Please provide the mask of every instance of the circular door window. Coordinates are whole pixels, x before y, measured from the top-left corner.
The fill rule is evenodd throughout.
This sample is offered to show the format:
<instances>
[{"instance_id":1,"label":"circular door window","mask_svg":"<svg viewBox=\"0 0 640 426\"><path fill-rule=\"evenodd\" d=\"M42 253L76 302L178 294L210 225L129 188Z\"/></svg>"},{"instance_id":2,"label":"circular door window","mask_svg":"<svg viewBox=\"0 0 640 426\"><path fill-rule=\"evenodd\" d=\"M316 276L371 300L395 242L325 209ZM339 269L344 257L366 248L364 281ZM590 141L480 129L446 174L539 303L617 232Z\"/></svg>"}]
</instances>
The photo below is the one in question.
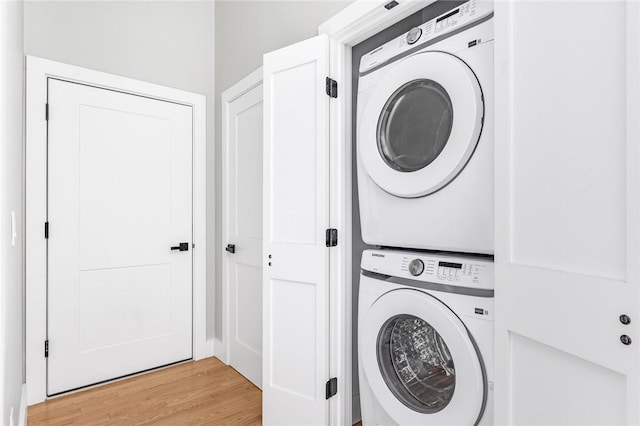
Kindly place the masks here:
<instances>
[{"instance_id":1,"label":"circular door window","mask_svg":"<svg viewBox=\"0 0 640 426\"><path fill-rule=\"evenodd\" d=\"M377 128L377 143L380 154L387 165L400 172L413 172L421 169L432 163L443 150L451 133L453 121L453 109L451 100L445 89L438 83L429 79L418 79L401 86L389 99L382 109Z\"/></svg>"},{"instance_id":2,"label":"circular door window","mask_svg":"<svg viewBox=\"0 0 640 426\"><path fill-rule=\"evenodd\" d=\"M398 289L382 294L359 318L359 344L358 348L362 373L377 401L389 416L398 424L475 424L482 415L486 399L486 386L485 375L478 351L467 329L458 316L438 299L422 291L411 289ZM362 276L361 286L366 286L371 278Z\"/></svg>"},{"instance_id":3,"label":"circular door window","mask_svg":"<svg viewBox=\"0 0 640 426\"><path fill-rule=\"evenodd\" d=\"M453 397L456 381L454 362L448 347L439 333L428 323L422 319L412 315L405 315L392 316L383 326L378 337L378 363L384 379L391 392L404 404L415 411L428 414L435 413L445 408Z\"/></svg>"},{"instance_id":4,"label":"circular door window","mask_svg":"<svg viewBox=\"0 0 640 426\"><path fill-rule=\"evenodd\" d=\"M378 79L370 88L370 96L362 96L363 105L358 114L358 134L357 139L358 153L365 171L381 189L395 196L406 198L420 197L436 192L455 179L470 159L479 141L483 124L484 102L479 81L472 70L464 61L448 53L432 51L415 54L377 71ZM376 78L373 74L367 78Z\"/></svg>"}]
</instances>

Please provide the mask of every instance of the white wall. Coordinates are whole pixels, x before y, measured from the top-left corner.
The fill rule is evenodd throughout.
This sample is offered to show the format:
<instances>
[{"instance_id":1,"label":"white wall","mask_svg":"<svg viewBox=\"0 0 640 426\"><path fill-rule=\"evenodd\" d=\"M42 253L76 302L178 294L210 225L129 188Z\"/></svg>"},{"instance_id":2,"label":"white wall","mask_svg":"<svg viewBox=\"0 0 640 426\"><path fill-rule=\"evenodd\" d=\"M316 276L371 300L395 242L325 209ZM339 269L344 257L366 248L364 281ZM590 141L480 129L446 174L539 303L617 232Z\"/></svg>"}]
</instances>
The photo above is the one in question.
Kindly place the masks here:
<instances>
[{"instance_id":1,"label":"white wall","mask_svg":"<svg viewBox=\"0 0 640 426\"><path fill-rule=\"evenodd\" d=\"M23 231L22 227L23 219L23 43L23 1L0 1L0 384L0 424L9 425L12 411L15 424L19 421L21 390L24 378L23 357ZM15 212L18 233L15 246L11 245L11 211Z\"/></svg>"},{"instance_id":2,"label":"white wall","mask_svg":"<svg viewBox=\"0 0 640 426\"><path fill-rule=\"evenodd\" d=\"M214 122L213 108L214 92L214 5L212 1L145 1L113 2L107 1L47 2L27 1L25 5L24 44L26 54L45 58L206 95L207 99L207 145L212 147ZM207 265L213 268L214 260L212 255L214 222L213 199L213 185L208 185L208 244L209 249ZM213 270L208 270L209 280L207 294L208 330L207 337L213 337ZM208 164L213 165L213 149L207 149ZM211 182L213 178L213 167L209 166L206 179Z\"/></svg>"},{"instance_id":3,"label":"white wall","mask_svg":"<svg viewBox=\"0 0 640 426\"><path fill-rule=\"evenodd\" d=\"M215 222L217 239L216 244L217 249L215 262L216 268L215 282L216 298L215 333L217 338L221 338L221 290L222 286L221 269L221 262L224 252L223 248L228 242L221 240L221 178L221 129L220 94L242 78L262 65L262 57L266 53L317 35L317 29L320 24L347 6L352 1L239 1L216 1L215 44L216 57L215 62L215 71L216 85L215 90L216 120L216 199Z\"/></svg>"}]
</instances>

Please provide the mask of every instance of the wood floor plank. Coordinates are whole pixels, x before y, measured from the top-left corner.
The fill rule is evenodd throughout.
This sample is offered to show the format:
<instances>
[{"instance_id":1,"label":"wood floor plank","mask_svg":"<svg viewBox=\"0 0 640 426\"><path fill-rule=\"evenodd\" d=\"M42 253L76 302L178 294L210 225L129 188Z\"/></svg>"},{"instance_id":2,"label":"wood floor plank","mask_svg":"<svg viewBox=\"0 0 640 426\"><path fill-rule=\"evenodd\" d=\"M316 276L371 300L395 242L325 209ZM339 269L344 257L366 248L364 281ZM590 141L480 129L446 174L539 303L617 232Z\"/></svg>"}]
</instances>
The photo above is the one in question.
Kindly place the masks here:
<instances>
[{"instance_id":1,"label":"wood floor plank","mask_svg":"<svg viewBox=\"0 0 640 426\"><path fill-rule=\"evenodd\" d=\"M72 394L51 399L28 408L28 426L89 425L93 426L112 425L261 425L261 391L236 371L215 358L209 358L204 360L189 362Z\"/></svg>"}]
</instances>

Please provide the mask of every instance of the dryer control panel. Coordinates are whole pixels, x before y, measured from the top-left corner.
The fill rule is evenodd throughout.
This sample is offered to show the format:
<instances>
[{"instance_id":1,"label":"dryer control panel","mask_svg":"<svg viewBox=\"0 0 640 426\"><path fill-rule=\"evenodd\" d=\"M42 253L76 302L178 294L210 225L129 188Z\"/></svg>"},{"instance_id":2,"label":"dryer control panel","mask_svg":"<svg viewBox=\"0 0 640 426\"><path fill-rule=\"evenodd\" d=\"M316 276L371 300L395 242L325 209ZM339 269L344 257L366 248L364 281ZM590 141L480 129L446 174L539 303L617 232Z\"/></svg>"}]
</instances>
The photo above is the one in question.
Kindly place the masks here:
<instances>
[{"instance_id":1,"label":"dryer control panel","mask_svg":"<svg viewBox=\"0 0 640 426\"><path fill-rule=\"evenodd\" d=\"M362 270L395 277L454 286L482 289L494 289L494 265L490 257L484 257L461 254L417 252L394 250L364 250L361 265Z\"/></svg>"},{"instance_id":2,"label":"dryer control panel","mask_svg":"<svg viewBox=\"0 0 640 426\"><path fill-rule=\"evenodd\" d=\"M360 64L359 72L363 73L385 62L394 57L412 49L421 47L430 41L434 43L442 39L445 35L457 32L472 23L491 16L493 12L493 3L489 1L471 0L423 24L392 40L362 56ZM492 39L494 34L487 34L488 38Z\"/></svg>"}]
</instances>

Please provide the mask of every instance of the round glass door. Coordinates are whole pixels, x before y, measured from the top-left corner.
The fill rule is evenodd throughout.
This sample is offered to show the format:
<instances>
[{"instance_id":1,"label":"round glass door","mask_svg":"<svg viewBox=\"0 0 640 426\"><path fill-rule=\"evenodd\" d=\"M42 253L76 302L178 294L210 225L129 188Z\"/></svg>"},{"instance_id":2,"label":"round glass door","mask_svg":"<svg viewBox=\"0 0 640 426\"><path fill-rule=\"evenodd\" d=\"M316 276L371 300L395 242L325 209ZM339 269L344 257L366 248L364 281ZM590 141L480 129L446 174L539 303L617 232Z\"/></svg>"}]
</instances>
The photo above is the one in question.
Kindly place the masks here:
<instances>
[{"instance_id":1,"label":"round glass door","mask_svg":"<svg viewBox=\"0 0 640 426\"><path fill-rule=\"evenodd\" d=\"M422 291L411 289L398 289L382 294L359 319L359 344L358 348L362 373L376 400L397 424L463 424L468 425L475 424L482 414L486 400L485 396L486 382L480 356L465 325L449 307L436 298ZM377 279L361 276L361 286L366 286Z\"/></svg>"},{"instance_id":2,"label":"round glass door","mask_svg":"<svg viewBox=\"0 0 640 426\"><path fill-rule=\"evenodd\" d=\"M365 171L381 189L395 196L406 198L422 197L435 192L447 185L461 172L471 157L480 138L484 114L484 104L481 87L476 76L465 62L453 55L442 52L423 52L401 59L395 64L376 71L382 73L370 93L358 114L358 153Z\"/></svg>"},{"instance_id":3,"label":"round glass door","mask_svg":"<svg viewBox=\"0 0 640 426\"><path fill-rule=\"evenodd\" d=\"M377 353L378 363L385 382L391 391L404 405L420 413L431 414L442 410L448 405L453 396L456 383L455 364L448 347L441 335L427 322L415 316L403 314L392 317L383 325L378 336Z\"/></svg>"},{"instance_id":4,"label":"round glass door","mask_svg":"<svg viewBox=\"0 0 640 426\"><path fill-rule=\"evenodd\" d=\"M418 79L404 85L394 92L384 106L380 115L377 128L377 143L380 154L387 165L400 172L413 172L421 169L432 163L443 150L450 136L453 123L453 109L450 97L441 84L429 79Z\"/></svg>"}]
</instances>

